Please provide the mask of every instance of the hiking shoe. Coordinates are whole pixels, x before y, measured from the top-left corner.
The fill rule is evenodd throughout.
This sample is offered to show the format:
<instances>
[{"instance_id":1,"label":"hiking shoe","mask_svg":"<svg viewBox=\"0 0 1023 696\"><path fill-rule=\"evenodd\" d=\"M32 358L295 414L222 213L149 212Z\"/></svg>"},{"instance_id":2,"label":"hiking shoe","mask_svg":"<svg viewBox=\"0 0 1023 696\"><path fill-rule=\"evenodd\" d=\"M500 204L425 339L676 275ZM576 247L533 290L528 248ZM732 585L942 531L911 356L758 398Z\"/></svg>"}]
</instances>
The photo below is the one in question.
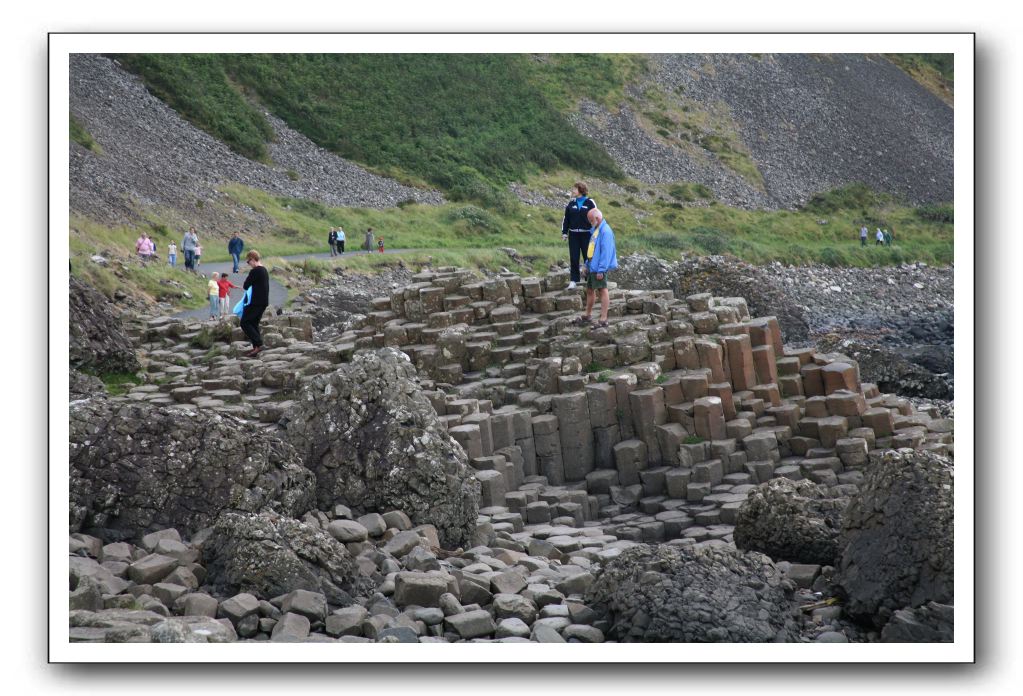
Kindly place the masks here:
<instances>
[{"instance_id":1,"label":"hiking shoe","mask_svg":"<svg viewBox=\"0 0 1023 696\"><path fill-rule=\"evenodd\" d=\"M580 326L591 326L592 322L590 318L584 315L578 317L572 321L572 324Z\"/></svg>"},{"instance_id":2,"label":"hiking shoe","mask_svg":"<svg viewBox=\"0 0 1023 696\"><path fill-rule=\"evenodd\" d=\"M253 358L259 355L264 349L261 345L260 347L255 347L247 353L246 352L245 357Z\"/></svg>"},{"instance_id":3,"label":"hiking shoe","mask_svg":"<svg viewBox=\"0 0 1023 696\"><path fill-rule=\"evenodd\" d=\"M568 284L567 289L570 290L576 289L577 285L575 281L572 281Z\"/></svg>"},{"instance_id":4,"label":"hiking shoe","mask_svg":"<svg viewBox=\"0 0 1023 696\"><path fill-rule=\"evenodd\" d=\"M605 329L609 327L609 322L605 320L605 321L596 322L591 325L595 328L600 328Z\"/></svg>"}]
</instances>

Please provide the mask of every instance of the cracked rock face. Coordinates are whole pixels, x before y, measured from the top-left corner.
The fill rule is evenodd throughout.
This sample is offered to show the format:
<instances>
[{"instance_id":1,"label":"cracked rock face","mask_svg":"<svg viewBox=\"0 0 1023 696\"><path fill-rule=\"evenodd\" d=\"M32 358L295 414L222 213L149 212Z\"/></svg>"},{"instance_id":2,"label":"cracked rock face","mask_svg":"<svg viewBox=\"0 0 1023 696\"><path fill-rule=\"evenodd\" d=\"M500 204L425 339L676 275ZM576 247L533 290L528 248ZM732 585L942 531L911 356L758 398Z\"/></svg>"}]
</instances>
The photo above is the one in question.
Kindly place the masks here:
<instances>
[{"instance_id":1,"label":"cracked rock face","mask_svg":"<svg viewBox=\"0 0 1023 696\"><path fill-rule=\"evenodd\" d=\"M827 487L806 480L795 482L785 478L778 478L763 484L751 492L737 515L734 536L736 546L741 549L759 551L778 561L825 565L833 565L839 553L838 540L843 512L849 501L846 497L834 497L829 495Z\"/></svg>"},{"instance_id":2,"label":"cracked rock face","mask_svg":"<svg viewBox=\"0 0 1023 696\"><path fill-rule=\"evenodd\" d=\"M843 549L837 569L836 582L845 597L845 609L851 615L883 627L897 610L908 607L918 607L928 602L952 604L954 595L954 512L953 507L954 471L951 459L930 453L910 450L885 452L881 462L869 472L859 494L853 498L845 515L840 543Z\"/></svg>"},{"instance_id":3,"label":"cracked rock face","mask_svg":"<svg viewBox=\"0 0 1023 696\"><path fill-rule=\"evenodd\" d=\"M70 367L97 373L123 372L128 373L137 371L140 367L132 342L126 334L120 320L114 313L114 307L102 294L73 276L69 276L69 306L70 312L69 333Z\"/></svg>"},{"instance_id":4,"label":"cracked rock face","mask_svg":"<svg viewBox=\"0 0 1023 696\"><path fill-rule=\"evenodd\" d=\"M314 476L302 467L294 449L282 440L227 417L202 411L190 412L125 401L91 398L70 405L70 531L84 530L109 541L132 539L159 529L176 528L188 534L211 525L222 511L256 512L269 509L296 516L308 510L313 502Z\"/></svg>"},{"instance_id":5,"label":"cracked rock face","mask_svg":"<svg viewBox=\"0 0 1023 696\"><path fill-rule=\"evenodd\" d=\"M630 548L607 564L597 578L587 596L588 601L613 624L608 636L624 642L783 642L795 640L798 632L792 619L790 602L782 586L781 574L766 556L756 553L744 553L724 546L699 548L645 545Z\"/></svg>"},{"instance_id":6,"label":"cracked rock face","mask_svg":"<svg viewBox=\"0 0 1023 696\"><path fill-rule=\"evenodd\" d=\"M284 419L286 438L299 451L307 467L315 473L317 481L316 499L321 510L340 503L360 512L403 511L417 524L432 524L437 528L442 545L452 547L464 544L473 536L479 503L479 485L470 471L465 451L447 434L428 399L418 389L416 372L405 354L389 347L372 353L357 353L351 362L330 374L314 378Z\"/></svg>"},{"instance_id":7,"label":"cracked rock face","mask_svg":"<svg viewBox=\"0 0 1023 696\"><path fill-rule=\"evenodd\" d=\"M330 604L340 606L352 605L352 595L367 590L366 586L345 546L327 533L293 519L274 514L245 514L225 513L217 521L203 549L211 584L226 595L248 592L262 599L268 599L300 589L323 593Z\"/></svg>"}]
</instances>

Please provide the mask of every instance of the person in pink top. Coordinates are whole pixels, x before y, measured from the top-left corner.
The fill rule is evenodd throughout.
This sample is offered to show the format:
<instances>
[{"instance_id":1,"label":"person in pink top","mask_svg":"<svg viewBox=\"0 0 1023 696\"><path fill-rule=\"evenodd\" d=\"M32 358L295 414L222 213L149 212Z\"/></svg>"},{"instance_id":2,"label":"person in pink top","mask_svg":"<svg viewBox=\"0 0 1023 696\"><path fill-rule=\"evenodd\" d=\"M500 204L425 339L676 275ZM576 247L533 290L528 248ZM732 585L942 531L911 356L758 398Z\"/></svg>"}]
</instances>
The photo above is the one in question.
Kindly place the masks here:
<instances>
[{"instance_id":1,"label":"person in pink top","mask_svg":"<svg viewBox=\"0 0 1023 696\"><path fill-rule=\"evenodd\" d=\"M138 255L143 261L149 260L155 254L155 244L149 237L147 233L143 232L136 242L135 248Z\"/></svg>"}]
</instances>

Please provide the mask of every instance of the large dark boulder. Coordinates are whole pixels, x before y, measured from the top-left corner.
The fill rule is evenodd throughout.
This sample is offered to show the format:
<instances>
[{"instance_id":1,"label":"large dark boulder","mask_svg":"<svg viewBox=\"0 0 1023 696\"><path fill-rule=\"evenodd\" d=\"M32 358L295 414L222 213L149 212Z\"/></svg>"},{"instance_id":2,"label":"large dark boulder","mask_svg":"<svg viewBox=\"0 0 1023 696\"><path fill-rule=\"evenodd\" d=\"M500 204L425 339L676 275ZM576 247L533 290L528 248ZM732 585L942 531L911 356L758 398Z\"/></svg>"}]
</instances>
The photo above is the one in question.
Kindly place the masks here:
<instances>
[{"instance_id":1,"label":"large dark boulder","mask_svg":"<svg viewBox=\"0 0 1023 696\"><path fill-rule=\"evenodd\" d=\"M69 358L71 367L95 374L112 373L133 373L140 369L134 347L112 305L102 294L74 276L69 276L69 300L70 308L69 331Z\"/></svg>"},{"instance_id":2,"label":"large dark boulder","mask_svg":"<svg viewBox=\"0 0 1023 696\"><path fill-rule=\"evenodd\" d=\"M806 480L796 482L785 478L777 478L769 481L752 490L737 514L733 539L738 549L760 551L776 561L834 566L839 552L838 539L841 529L842 514L849 501L846 497L833 497L826 487Z\"/></svg>"},{"instance_id":3,"label":"large dark boulder","mask_svg":"<svg viewBox=\"0 0 1023 696\"><path fill-rule=\"evenodd\" d=\"M69 396L71 400L81 399L96 394L105 394L106 390L102 381L95 377L81 372L73 368L69 368Z\"/></svg>"},{"instance_id":4,"label":"large dark boulder","mask_svg":"<svg viewBox=\"0 0 1023 696\"><path fill-rule=\"evenodd\" d=\"M871 621L875 626L883 626L897 610L933 602L952 604L954 594L954 470L952 462L946 457L928 452L904 449L886 452L876 466L869 471L859 494L853 497L845 514L840 544L843 549L837 566L836 583L845 600L845 612L858 619Z\"/></svg>"},{"instance_id":5,"label":"large dark boulder","mask_svg":"<svg viewBox=\"0 0 1023 696\"><path fill-rule=\"evenodd\" d=\"M642 545L627 549L601 570L587 595L588 603L610 623L608 637L624 642L785 642L797 640L798 632L793 618L791 602L782 586L781 574L766 556L758 553L743 552L724 546L698 548Z\"/></svg>"},{"instance_id":6,"label":"large dark boulder","mask_svg":"<svg viewBox=\"0 0 1023 696\"><path fill-rule=\"evenodd\" d=\"M186 534L211 525L221 512L275 510L288 515L299 515L312 507L315 480L311 472L303 468L295 450L273 434L215 413L162 408L121 399L92 398L70 404L70 531L83 530L107 540L133 539L158 529L175 528Z\"/></svg>"},{"instance_id":7,"label":"large dark boulder","mask_svg":"<svg viewBox=\"0 0 1023 696\"><path fill-rule=\"evenodd\" d=\"M917 608L907 608L896 611L881 633L881 642L954 642L954 606L930 602Z\"/></svg>"},{"instance_id":8,"label":"large dark boulder","mask_svg":"<svg viewBox=\"0 0 1023 696\"><path fill-rule=\"evenodd\" d=\"M245 514L225 513L220 517L203 545L202 553L208 574L207 581L220 595L228 596L247 591L260 599L270 599L299 589L322 593L331 605L350 606L354 596L369 590L369 582L361 575L345 546L327 533L291 518L273 514Z\"/></svg>"},{"instance_id":9,"label":"large dark boulder","mask_svg":"<svg viewBox=\"0 0 1023 696\"><path fill-rule=\"evenodd\" d=\"M745 298L747 305L752 316L776 316L785 342L801 342L809 339L809 326L804 310L790 298L786 290L757 267L729 256L699 256L685 258L676 265L671 288L676 297L683 298L689 295L708 292L716 296Z\"/></svg>"},{"instance_id":10,"label":"large dark boulder","mask_svg":"<svg viewBox=\"0 0 1023 696\"><path fill-rule=\"evenodd\" d=\"M390 347L373 352L356 353L351 362L332 373L313 378L283 419L287 440L296 447L306 466L316 474L318 508L327 510L339 502L360 513L402 510L417 524L434 524L444 546L451 547L465 544L474 533L479 501L479 484L472 475L464 449L447 434L429 400L421 393L415 369L405 354Z\"/></svg>"}]
</instances>

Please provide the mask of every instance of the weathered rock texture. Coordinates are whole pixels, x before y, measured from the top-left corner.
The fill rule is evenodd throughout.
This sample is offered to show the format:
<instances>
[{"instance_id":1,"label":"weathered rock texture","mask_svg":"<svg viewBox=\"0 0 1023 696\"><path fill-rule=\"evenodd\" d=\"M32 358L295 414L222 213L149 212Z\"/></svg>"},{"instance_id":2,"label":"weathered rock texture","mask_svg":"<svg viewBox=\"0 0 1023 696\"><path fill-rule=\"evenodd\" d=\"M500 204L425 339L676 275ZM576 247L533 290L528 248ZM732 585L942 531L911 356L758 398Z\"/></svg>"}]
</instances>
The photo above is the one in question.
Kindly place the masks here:
<instances>
[{"instance_id":1,"label":"weathered rock texture","mask_svg":"<svg viewBox=\"0 0 1023 696\"><path fill-rule=\"evenodd\" d=\"M897 610L892 618L885 626L881 634L881 642L954 642L954 606L930 602L917 608Z\"/></svg>"},{"instance_id":2,"label":"weathered rock texture","mask_svg":"<svg viewBox=\"0 0 1023 696\"><path fill-rule=\"evenodd\" d=\"M778 478L761 485L750 493L737 515L734 536L736 546L741 549L758 551L766 554L776 561L826 565L833 565L839 553L838 540L841 528L841 517L850 499L843 497L834 497L825 486L806 480L795 482L785 478Z\"/></svg>"},{"instance_id":3,"label":"weathered rock texture","mask_svg":"<svg viewBox=\"0 0 1023 696\"><path fill-rule=\"evenodd\" d=\"M112 304L97 291L79 279L69 275L69 334L70 367L97 373L121 372L126 373L137 371L140 367L133 346L117 316L113 312Z\"/></svg>"},{"instance_id":4,"label":"weathered rock texture","mask_svg":"<svg viewBox=\"0 0 1023 696\"><path fill-rule=\"evenodd\" d=\"M286 434L317 478L317 501L324 510L339 502L361 512L404 511L417 524L428 523L436 526L442 543L449 546L462 544L472 537L478 510L479 485L470 471L465 451L447 434L429 400L416 384L416 370L402 352L387 347L376 352L355 354L351 363L330 374L318 376L305 389L293 408L285 414Z\"/></svg>"},{"instance_id":5,"label":"weathered rock texture","mask_svg":"<svg viewBox=\"0 0 1023 696\"><path fill-rule=\"evenodd\" d=\"M266 600L299 589L323 593L330 604L346 607L352 603L351 594L365 590L364 583L344 545L325 532L293 519L273 514L245 514L225 513L217 521L212 533L203 548L203 558L207 565L209 583L226 595L247 592Z\"/></svg>"},{"instance_id":6,"label":"weathered rock texture","mask_svg":"<svg viewBox=\"0 0 1023 696\"><path fill-rule=\"evenodd\" d=\"M924 451L901 450L886 452L881 462L869 472L859 495L853 498L845 515L840 543L843 549L837 569L836 582L845 597L845 610L854 617L871 620L878 626L885 624L896 610L906 607L917 607L928 602L952 603L954 595L954 525L953 494L954 476L952 462L945 457Z\"/></svg>"},{"instance_id":7,"label":"weathered rock texture","mask_svg":"<svg viewBox=\"0 0 1023 696\"><path fill-rule=\"evenodd\" d=\"M624 642L777 642L794 640L796 633L789 602L781 585L781 575L767 557L756 553L744 553L722 546L699 548L663 546L639 546L628 549L607 564L594 583L586 599L612 623L609 636Z\"/></svg>"},{"instance_id":8,"label":"weathered rock texture","mask_svg":"<svg viewBox=\"0 0 1023 696\"><path fill-rule=\"evenodd\" d=\"M315 477L301 465L294 448L278 438L228 417L201 411L169 410L144 404L95 398L70 405L70 531L87 530L107 540L131 539L168 526L189 533L212 524L223 510L253 512L270 509L297 516L311 507Z\"/></svg>"},{"instance_id":9,"label":"weathered rock texture","mask_svg":"<svg viewBox=\"0 0 1023 696\"><path fill-rule=\"evenodd\" d=\"M105 388L101 380L91 375L86 374L72 368L69 368L69 397L73 400L104 392Z\"/></svg>"}]
</instances>

